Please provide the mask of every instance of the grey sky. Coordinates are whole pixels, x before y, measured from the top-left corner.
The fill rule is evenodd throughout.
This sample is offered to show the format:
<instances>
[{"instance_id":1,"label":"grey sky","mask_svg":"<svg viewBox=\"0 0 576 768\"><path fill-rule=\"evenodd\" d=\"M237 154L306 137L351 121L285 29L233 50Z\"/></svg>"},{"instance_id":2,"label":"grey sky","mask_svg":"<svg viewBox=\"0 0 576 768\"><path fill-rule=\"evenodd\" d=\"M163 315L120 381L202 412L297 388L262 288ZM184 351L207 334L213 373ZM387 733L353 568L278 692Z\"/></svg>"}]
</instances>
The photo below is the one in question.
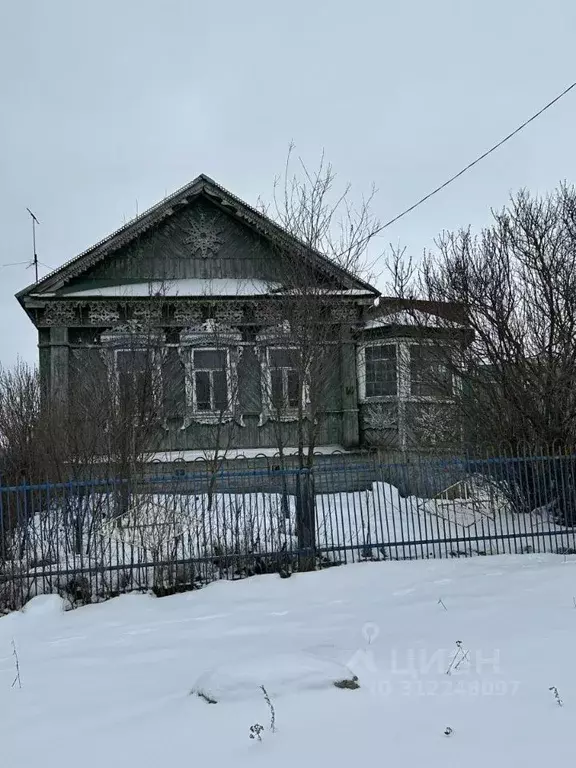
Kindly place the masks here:
<instances>
[{"instance_id":1,"label":"grey sky","mask_svg":"<svg viewBox=\"0 0 576 768\"><path fill-rule=\"evenodd\" d=\"M281 170L288 144L293 139L300 154L313 165L323 147L343 182L348 179L359 193L377 185L376 213L383 219L391 218L502 137L575 79L576 5L572 0L457 0L291 0L282 4L268 0L197 2L181 0L0 0L0 264L23 261L32 255L28 205L39 217L38 254L43 263L56 267L134 216L137 200L141 211L203 171L250 203L270 194L273 178ZM510 192L524 186L543 192L565 179L576 180L574 141L576 93L572 93L485 162L386 232L384 243L400 242L417 256L442 229L487 222L490 207L504 204ZM35 331L12 295L33 280L25 265L0 268L0 362L10 365L19 353L25 360L36 360Z\"/></svg>"}]
</instances>

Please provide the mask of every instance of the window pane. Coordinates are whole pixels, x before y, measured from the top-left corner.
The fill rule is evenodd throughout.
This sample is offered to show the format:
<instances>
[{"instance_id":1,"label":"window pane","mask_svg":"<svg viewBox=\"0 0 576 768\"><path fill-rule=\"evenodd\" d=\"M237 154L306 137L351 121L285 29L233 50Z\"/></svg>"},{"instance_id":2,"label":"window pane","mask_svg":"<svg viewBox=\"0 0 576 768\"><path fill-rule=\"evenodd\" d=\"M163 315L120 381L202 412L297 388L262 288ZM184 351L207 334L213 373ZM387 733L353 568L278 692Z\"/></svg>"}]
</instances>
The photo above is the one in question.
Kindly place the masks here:
<instances>
[{"instance_id":1,"label":"window pane","mask_svg":"<svg viewBox=\"0 0 576 768\"><path fill-rule=\"evenodd\" d=\"M296 361L297 363L297 350L273 348L269 350L270 367L275 368L297 368Z\"/></svg>"},{"instance_id":2,"label":"window pane","mask_svg":"<svg viewBox=\"0 0 576 768\"><path fill-rule=\"evenodd\" d=\"M411 395L425 397L449 397L452 393L451 375L444 356L447 352L440 348L429 346L420 346L412 345L410 349L410 361Z\"/></svg>"},{"instance_id":3,"label":"window pane","mask_svg":"<svg viewBox=\"0 0 576 768\"><path fill-rule=\"evenodd\" d=\"M208 369L213 370L224 369L226 364L226 350L194 350L194 369Z\"/></svg>"},{"instance_id":4,"label":"window pane","mask_svg":"<svg viewBox=\"0 0 576 768\"><path fill-rule=\"evenodd\" d=\"M299 378L298 374L294 371L289 371L287 375L288 393L288 403L287 403L290 408L297 408L299 403Z\"/></svg>"},{"instance_id":5,"label":"window pane","mask_svg":"<svg viewBox=\"0 0 576 768\"><path fill-rule=\"evenodd\" d=\"M118 378L118 384L120 403L121 408L124 409L130 406L130 404L134 402L133 388L132 375L119 371Z\"/></svg>"},{"instance_id":6,"label":"window pane","mask_svg":"<svg viewBox=\"0 0 576 768\"><path fill-rule=\"evenodd\" d=\"M388 345L374 346L369 346L365 348L366 362L380 360L396 360L396 344L386 344Z\"/></svg>"},{"instance_id":7,"label":"window pane","mask_svg":"<svg viewBox=\"0 0 576 768\"><path fill-rule=\"evenodd\" d=\"M196 409L200 411L211 410L210 395L210 374L206 372L195 372Z\"/></svg>"},{"instance_id":8,"label":"window pane","mask_svg":"<svg viewBox=\"0 0 576 768\"><path fill-rule=\"evenodd\" d=\"M116 357L118 391L121 407L125 409L140 409L151 394L152 388L152 365L151 356L147 350L117 350Z\"/></svg>"},{"instance_id":9,"label":"window pane","mask_svg":"<svg viewBox=\"0 0 576 768\"><path fill-rule=\"evenodd\" d=\"M226 373L223 371L217 371L212 374L212 376L214 391L214 400L215 410L219 412L224 410L228 407L227 386Z\"/></svg>"},{"instance_id":10,"label":"window pane","mask_svg":"<svg viewBox=\"0 0 576 768\"><path fill-rule=\"evenodd\" d=\"M377 346L365 347L366 396L370 397L393 396L397 396L397 377L396 346L392 344Z\"/></svg>"},{"instance_id":11,"label":"window pane","mask_svg":"<svg viewBox=\"0 0 576 768\"><path fill-rule=\"evenodd\" d=\"M116 359L118 371L120 373L130 373L138 371L145 371L148 366L148 353L144 350L119 350L116 354Z\"/></svg>"},{"instance_id":12,"label":"window pane","mask_svg":"<svg viewBox=\"0 0 576 768\"><path fill-rule=\"evenodd\" d=\"M271 370L271 385L272 389L271 396L273 406L278 409L282 409L284 406L283 381L282 371L277 369Z\"/></svg>"}]
</instances>

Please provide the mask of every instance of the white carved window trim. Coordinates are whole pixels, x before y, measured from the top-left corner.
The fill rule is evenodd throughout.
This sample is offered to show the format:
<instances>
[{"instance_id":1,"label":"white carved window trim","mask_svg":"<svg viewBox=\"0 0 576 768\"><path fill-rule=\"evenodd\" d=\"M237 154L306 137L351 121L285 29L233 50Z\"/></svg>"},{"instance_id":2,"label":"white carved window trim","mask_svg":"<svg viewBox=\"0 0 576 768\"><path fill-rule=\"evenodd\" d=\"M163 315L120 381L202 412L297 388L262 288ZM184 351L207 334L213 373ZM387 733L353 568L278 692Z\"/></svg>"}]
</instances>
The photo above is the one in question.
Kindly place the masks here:
<instances>
[{"instance_id":1,"label":"white carved window trim","mask_svg":"<svg viewBox=\"0 0 576 768\"><path fill-rule=\"evenodd\" d=\"M179 354L184 366L185 378L185 415L181 429L185 430L193 423L210 425L230 422L236 420L240 426L244 425L239 409L237 367L242 351L240 331L224 326L216 326L211 320L197 327L186 329L180 335ZM198 410L195 386L194 351L217 351L226 353L226 375L228 406L225 410ZM215 344L215 339L222 342Z\"/></svg>"},{"instance_id":2,"label":"white carved window trim","mask_svg":"<svg viewBox=\"0 0 576 768\"><path fill-rule=\"evenodd\" d=\"M310 400L309 386L307 380L307 373L304 371L304 380L302 388L302 406L301 410L297 407L287 408L280 411L273 404L271 395L272 389L271 371L269 357L270 350L274 349L297 350L290 332L289 322L285 321L278 326L265 328L256 338L255 352L260 363L261 377L262 408L259 420L259 427L263 426L267 421L288 422L296 422L301 416L306 417Z\"/></svg>"},{"instance_id":3,"label":"white carved window trim","mask_svg":"<svg viewBox=\"0 0 576 768\"><path fill-rule=\"evenodd\" d=\"M151 355L152 395L154 399L154 407L160 412L163 401L163 388L162 365L166 351L164 335L161 331L147 333L129 326L116 328L101 334L102 352L107 368L112 394L118 407L120 397L119 382L118 353L128 353L147 352Z\"/></svg>"},{"instance_id":4,"label":"white carved window trim","mask_svg":"<svg viewBox=\"0 0 576 768\"><path fill-rule=\"evenodd\" d=\"M358 347L357 360L359 398L361 402L395 402L400 398L403 387L404 379L403 374L405 366L402 363L402 356L401 343L397 340L382 339L363 343ZM396 348L396 394L373 396L367 396L366 391L366 349L371 348L389 346Z\"/></svg>"},{"instance_id":5,"label":"white carved window trim","mask_svg":"<svg viewBox=\"0 0 576 768\"><path fill-rule=\"evenodd\" d=\"M231 357L229 348L214 346L204 345L202 346L189 346L185 351L186 359L185 363L186 375L185 383L186 399L186 406L192 420L204 423L217 423L222 420L229 421L233 418L232 402L234 393L233 389L235 378L232 373ZM225 409L215 409L214 404L214 393L212 384L210 388L211 410L198 409L195 372L208 370L203 368L195 368L194 357L196 352L219 352L225 354L225 366L227 406Z\"/></svg>"},{"instance_id":6,"label":"white carved window trim","mask_svg":"<svg viewBox=\"0 0 576 768\"><path fill-rule=\"evenodd\" d=\"M452 395L444 398L434 395L418 395L412 394L411 370L411 347L420 346L445 346L449 343L441 340L429 339L395 338L397 339L376 339L360 344L357 353L358 378L359 398L361 402L387 402L402 401L440 403L445 402L452 402L456 384L452 374ZM396 346L397 382L397 395L366 396L366 348L371 347L388 346Z\"/></svg>"},{"instance_id":7,"label":"white carved window trim","mask_svg":"<svg viewBox=\"0 0 576 768\"><path fill-rule=\"evenodd\" d=\"M301 396L301 401L300 406L291 406L285 403L282 408L278 409L274 403L272 397L272 367L270 361L270 354L274 351L299 351L295 345L277 344L266 346L262 361L263 400L268 417L283 421L294 421L298 419L300 413L305 413L309 400L309 388L305 375L303 381L299 387ZM283 376L283 390L287 388L287 375ZM286 372L290 369L286 368L281 370Z\"/></svg>"},{"instance_id":8,"label":"white carved window trim","mask_svg":"<svg viewBox=\"0 0 576 768\"><path fill-rule=\"evenodd\" d=\"M401 450L406 450L408 441L407 431L406 412L408 403L433 403L439 405L455 402L453 398L444 399L430 396L416 396L411 393L411 347L450 344L441 340L433 339L399 338L389 339L374 339L359 345L357 355L359 402L378 408L378 403L388 403L393 402L397 404L397 426L399 446ZM370 346L382 346L386 344L396 345L397 351L397 396L392 395L373 397L366 397L366 382L365 349ZM378 414L368 413L367 418L373 422L378 418ZM452 381L453 393L456 385L454 375ZM393 428L392 419L386 428Z\"/></svg>"}]
</instances>

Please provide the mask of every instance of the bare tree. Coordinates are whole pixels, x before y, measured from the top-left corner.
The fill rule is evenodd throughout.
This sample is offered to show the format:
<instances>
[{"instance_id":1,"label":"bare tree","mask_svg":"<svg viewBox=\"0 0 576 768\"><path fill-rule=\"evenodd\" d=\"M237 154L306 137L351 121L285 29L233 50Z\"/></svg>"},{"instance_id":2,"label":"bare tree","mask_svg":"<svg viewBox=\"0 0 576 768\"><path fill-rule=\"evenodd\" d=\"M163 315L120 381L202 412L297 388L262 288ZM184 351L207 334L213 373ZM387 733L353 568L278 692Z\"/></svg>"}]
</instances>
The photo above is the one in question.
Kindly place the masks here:
<instances>
[{"instance_id":1,"label":"bare tree","mask_svg":"<svg viewBox=\"0 0 576 768\"><path fill-rule=\"evenodd\" d=\"M370 210L375 190L356 205L352 202L351 188L348 184L339 193L333 168L323 155L316 170L312 171L300 160L294 159L294 148L290 147L283 175L275 183L273 204L266 212L300 244L295 250L293 242L275 245L277 270L270 282L269 292L275 296L270 308L277 320L274 330L263 329L264 401L273 422L281 467L286 464L286 449L295 439L299 469L297 495L297 525L300 548L313 550L315 534L314 494L312 470L315 454L331 409L338 411L340 400L338 388L342 346L353 343L354 328L359 319L354 291L342 287L350 277L361 279L370 275L375 262L370 260L370 245L380 224ZM315 253L327 258L334 268L334 276L320 274L311 255Z\"/></svg>"},{"instance_id":2,"label":"bare tree","mask_svg":"<svg viewBox=\"0 0 576 768\"><path fill-rule=\"evenodd\" d=\"M357 320L354 292L344 289L328 277L320 278L310 257L311 253L321 254L344 275L360 279L371 278L376 259L370 259L370 245L380 224L370 210L375 189L355 206L352 201L350 184L338 192L334 168L322 156L316 170L312 171L299 159L297 171L293 170L294 148L290 147L283 175L275 181L273 205L267 212L302 246L294 253L293 244L276 246L278 268L269 290L275 295L274 309L279 321L276 338L269 339L270 345L286 349L288 354L278 355L278 361L266 360L270 368L288 370L282 381L280 373L265 378L270 390L266 393L270 406L278 415L277 424L281 426L288 410L296 416L299 467L311 466L325 414L327 396L334 383L333 373L339 369L341 345L348 340ZM285 429L278 430L278 445L281 455L284 447Z\"/></svg>"},{"instance_id":3,"label":"bare tree","mask_svg":"<svg viewBox=\"0 0 576 768\"><path fill-rule=\"evenodd\" d=\"M450 366L460 383L457 402L466 440L472 445L509 446L507 452L519 445L564 452L574 444L576 436L576 271L573 264L576 247L576 191L573 186L563 185L546 197L536 197L523 190L514 196L506 208L493 213L493 222L476 236L468 229L445 233L438 239L436 251L425 256L410 287L404 282L403 293L433 302L451 302L466 308L466 326L471 330L469 341L461 355L446 356L444 363ZM563 489L558 495L570 506L574 493L559 476L566 474L563 469L554 482L549 471L546 483ZM572 515L565 510L561 515L565 520Z\"/></svg>"},{"instance_id":4,"label":"bare tree","mask_svg":"<svg viewBox=\"0 0 576 768\"><path fill-rule=\"evenodd\" d=\"M576 271L573 266L576 243L576 189L565 185L544 198L531 197L525 190L514 197L507 208L494 214L494 223L475 238L469 229L443 235L438 242L438 253L426 255L419 276L419 283L426 299L455 302L466 307L468 325L474 334L463 360L458 361L458 373L462 381L462 405L468 421L468 435L476 441L526 441L532 444L572 444L576 435L576 398L573 385L576 372Z\"/></svg>"},{"instance_id":5,"label":"bare tree","mask_svg":"<svg viewBox=\"0 0 576 768\"><path fill-rule=\"evenodd\" d=\"M44 460L43 452L38 440L38 428L40 417L40 389L38 371L19 360L13 369L0 369L0 441L2 484L15 485L24 479L37 475Z\"/></svg>"},{"instance_id":6,"label":"bare tree","mask_svg":"<svg viewBox=\"0 0 576 768\"><path fill-rule=\"evenodd\" d=\"M184 340L186 406L188 415L185 421L186 426L191 415L191 423L203 425L210 444L203 442L202 449L203 463L209 475L208 492L208 511L211 511L218 476L234 444L242 418L239 401L238 368L242 338L241 332L219 322L215 317L216 313L213 307L207 311L212 317L204 322L197 328L186 331L187 336Z\"/></svg>"}]
</instances>

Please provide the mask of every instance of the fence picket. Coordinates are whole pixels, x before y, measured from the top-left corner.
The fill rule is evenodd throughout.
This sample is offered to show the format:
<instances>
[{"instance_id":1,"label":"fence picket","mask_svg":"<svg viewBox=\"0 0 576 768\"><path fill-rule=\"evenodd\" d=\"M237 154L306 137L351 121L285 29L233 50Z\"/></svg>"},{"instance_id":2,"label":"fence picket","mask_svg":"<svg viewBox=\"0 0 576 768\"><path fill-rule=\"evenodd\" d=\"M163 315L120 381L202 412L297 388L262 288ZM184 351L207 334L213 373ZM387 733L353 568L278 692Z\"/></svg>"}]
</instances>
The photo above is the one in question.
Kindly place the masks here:
<instances>
[{"instance_id":1,"label":"fence picket","mask_svg":"<svg viewBox=\"0 0 576 768\"><path fill-rule=\"evenodd\" d=\"M304 565L310 568L310 550L299 551L297 528L299 511L306 525L310 498L314 497L316 566L372 559L402 559L533 552L573 553L576 547L576 504L575 454L554 449L483 453L470 451L466 456L404 458L385 461L350 455L322 456L312 469L253 466L215 471L195 467L191 474L142 476L129 480L71 480L65 483L25 484L0 488L0 610L16 609L37 593L58 592L74 603L101 600L132 590L155 590L159 595L193 588L218 578L232 579L257 573L277 572L284 576Z\"/></svg>"}]
</instances>

